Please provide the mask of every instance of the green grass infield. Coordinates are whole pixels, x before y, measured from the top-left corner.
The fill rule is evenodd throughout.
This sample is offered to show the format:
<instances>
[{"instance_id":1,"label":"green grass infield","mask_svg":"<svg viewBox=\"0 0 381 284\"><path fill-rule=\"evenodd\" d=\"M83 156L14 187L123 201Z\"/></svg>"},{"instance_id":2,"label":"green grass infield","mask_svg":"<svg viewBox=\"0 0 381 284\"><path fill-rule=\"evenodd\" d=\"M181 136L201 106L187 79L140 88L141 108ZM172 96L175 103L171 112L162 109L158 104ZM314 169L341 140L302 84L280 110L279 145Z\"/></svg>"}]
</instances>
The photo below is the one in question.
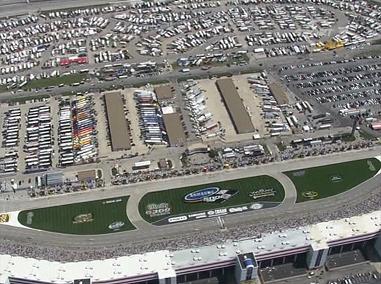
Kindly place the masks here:
<instances>
[{"instance_id":1,"label":"green grass infield","mask_svg":"<svg viewBox=\"0 0 381 284\"><path fill-rule=\"evenodd\" d=\"M191 214L204 211L207 213L211 210L223 208L229 208L236 213L239 209L232 209L232 207L247 205L249 206L254 204L266 207L279 205L283 201L285 194L283 187L279 181L269 176L263 176L259 176L232 180L179 188L148 193L141 200L139 204L139 211L142 217L147 221L152 223L183 214ZM215 192L214 194L209 194Z\"/></svg>"},{"instance_id":2,"label":"green grass infield","mask_svg":"<svg viewBox=\"0 0 381 284\"><path fill-rule=\"evenodd\" d=\"M21 211L18 216L18 221L23 225L31 228L48 231L68 234L87 235L105 234L136 229L129 220L126 211L127 203L129 196L100 200L63 205L30 210Z\"/></svg>"},{"instance_id":3,"label":"green grass infield","mask_svg":"<svg viewBox=\"0 0 381 284\"><path fill-rule=\"evenodd\" d=\"M297 191L297 202L301 202L329 197L347 191L364 182L377 174L381 167L381 162L375 158L368 158L370 159L365 159L341 163L298 170L286 172L285 173L293 182Z\"/></svg>"}]
</instances>

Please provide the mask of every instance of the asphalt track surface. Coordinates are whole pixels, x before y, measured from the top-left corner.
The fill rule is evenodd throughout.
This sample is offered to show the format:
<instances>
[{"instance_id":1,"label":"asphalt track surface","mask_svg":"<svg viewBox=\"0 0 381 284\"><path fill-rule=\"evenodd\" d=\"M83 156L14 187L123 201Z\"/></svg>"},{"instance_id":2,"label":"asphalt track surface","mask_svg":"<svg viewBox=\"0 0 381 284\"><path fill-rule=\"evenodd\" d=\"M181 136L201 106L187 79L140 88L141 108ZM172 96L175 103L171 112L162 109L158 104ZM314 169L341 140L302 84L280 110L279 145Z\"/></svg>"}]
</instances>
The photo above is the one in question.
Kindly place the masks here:
<instances>
[{"instance_id":1,"label":"asphalt track surface","mask_svg":"<svg viewBox=\"0 0 381 284\"><path fill-rule=\"evenodd\" d=\"M43 207L106 198L110 198L125 195L131 195L127 208L129 219L138 228L135 230L103 235L85 236L61 234L13 227L4 225L0 231L0 237L22 242L31 242L49 246L56 246L70 248L92 248L110 246L129 243L141 243L165 239L171 239L194 232L217 232L219 228L215 218L206 219L162 226L153 226L142 219L138 212L138 202L143 195L148 192L211 182L257 175L267 174L279 179L285 188L286 196L284 202L278 207L245 213L224 216L225 224L229 229L238 225L261 223L269 223L273 220L287 216L299 216L317 211L329 211L342 205L349 205L357 203L366 198L371 194L380 190L381 180L381 174L344 193L324 199L295 204L296 194L294 186L286 176L280 173L286 170L293 170L372 157L381 154L380 146L368 149L323 156L292 160L257 166L230 170L202 175L177 178L155 182L142 183L99 191L58 196L40 199L3 201L0 202L0 212L12 211Z\"/></svg>"}]
</instances>

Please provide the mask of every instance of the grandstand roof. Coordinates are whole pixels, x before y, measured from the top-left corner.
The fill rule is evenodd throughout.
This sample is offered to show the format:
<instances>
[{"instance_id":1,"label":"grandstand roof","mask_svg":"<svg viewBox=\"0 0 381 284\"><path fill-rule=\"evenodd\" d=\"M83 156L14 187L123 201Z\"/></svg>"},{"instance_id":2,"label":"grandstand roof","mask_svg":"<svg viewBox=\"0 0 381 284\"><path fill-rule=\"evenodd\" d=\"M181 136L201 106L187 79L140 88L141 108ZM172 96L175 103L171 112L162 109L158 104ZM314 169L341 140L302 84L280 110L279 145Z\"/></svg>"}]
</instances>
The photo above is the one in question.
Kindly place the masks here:
<instances>
[{"instance_id":1,"label":"grandstand roof","mask_svg":"<svg viewBox=\"0 0 381 284\"><path fill-rule=\"evenodd\" d=\"M91 278L93 282L122 278L161 273L165 271L171 270L171 262L169 256L169 251L157 251L157 252L128 256L105 260L88 261L64 263L47 261L8 255L0 255L0 283L6 283L6 277L10 276L12 277L49 282L64 283L76 279Z\"/></svg>"},{"instance_id":2,"label":"grandstand roof","mask_svg":"<svg viewBox=\"0 0 381 284\"><path fill-rule=\"evenodd\" d=\"M181 271L186 272L199 269L196 267L211 265L217 263L234 263L237 254L253 252L258 261L267 254L278 254L283 252L305 247L326 247L331 243L346 241L364 236L376 235L381 232L379 221L381 210L360 216L320 223L303 227L265 234L253 238L236 241L232 240L220 244L170 252L166 250L105 260L87 261L64 263L47 261L8 255L0 255L0 283L6 283L7 277L14 277L47 282L64 283L71 282L76 279L90 278L94 281L102 281L143 276L161 275L165 277Z\"/></svg>"}]
</instances>

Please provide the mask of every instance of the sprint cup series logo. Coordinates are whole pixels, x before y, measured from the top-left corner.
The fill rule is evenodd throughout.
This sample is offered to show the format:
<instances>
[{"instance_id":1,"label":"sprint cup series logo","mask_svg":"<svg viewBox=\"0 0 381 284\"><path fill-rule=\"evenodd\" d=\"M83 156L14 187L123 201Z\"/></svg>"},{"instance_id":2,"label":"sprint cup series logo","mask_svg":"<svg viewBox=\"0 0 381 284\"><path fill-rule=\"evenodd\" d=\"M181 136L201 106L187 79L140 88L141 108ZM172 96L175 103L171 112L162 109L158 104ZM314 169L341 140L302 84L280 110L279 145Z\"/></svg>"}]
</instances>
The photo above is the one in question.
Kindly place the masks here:
<instances>
[{"instance_id":1,"label":"sprint cup series logo","mask_svg":"<svg viewBox=\"0 0 381 284\"><path fill-rule=\"evenodd\" d=\"M169 215L171 212L171 208L170 208L168 203L161 203L159 204L148 204L146 208L146 214L150 216L151 217L156 217L160 216Z\"/></svg>"},{"instance_id":2,"label":"sprint cup series logo","mask_svg":"<svg viewBox=\"0 0 381 284\"><path fill-rule=\"evenodd\" d=\"M250 193L249 196L253 198L255 200L259 198L275 196L276 193L273 188L270 188L266 189L260 189Z\"/></svg>"},{"instance_id":3,"label":"sprint cup series logo","mask_svg":"<svg viewBox=\"0 0 381 284\"><path fill-rule=\"evenodd\" d=\"M217 187L211 187L203 189L202 189L192 192L188 194L184 197L184 201L190 203L196 203L201 202L212 203L216 202L221 203L229 199L233 196L238 193L238 191L229 189L230 190L223 190Z\"/></svg>"}]
</instances>

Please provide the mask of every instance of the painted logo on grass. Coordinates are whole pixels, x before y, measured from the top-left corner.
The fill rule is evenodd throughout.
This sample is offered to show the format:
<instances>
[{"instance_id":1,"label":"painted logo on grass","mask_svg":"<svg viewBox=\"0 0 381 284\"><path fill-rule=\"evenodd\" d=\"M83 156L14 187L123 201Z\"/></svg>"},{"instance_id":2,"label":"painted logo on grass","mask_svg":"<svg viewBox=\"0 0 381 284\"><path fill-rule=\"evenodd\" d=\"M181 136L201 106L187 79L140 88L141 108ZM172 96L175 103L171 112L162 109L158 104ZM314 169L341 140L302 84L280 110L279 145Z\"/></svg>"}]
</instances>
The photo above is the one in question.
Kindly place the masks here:
<instances>
[{"instance_id":1,"label":"painted logo on grass","mask_svg":"<svg viewBox=\"0 0 381 284\"><path fill-rule=\"evenodd\" d=\"M330 181L334 183L340 182L343 181L342 177L339 175L334 175L330 177Z\"/></svg>"},{"instance_id":2,"label":"painted logo on grass","mask_svg":"<svg viewBox=\"0 0 381 284\"><path fill-rule=\"evenodd\" d=\"M250 205L250 209L254 210L258 210L263 208L263 204L257 203L252 203L254 204Z\"/></svg>"},{"instance_id":3,"label":"painted logo on grass","mask_svg":"<svg viewBox=\"0 0 381 284\"><path fill-rule=\"evenodd\" d=\"M249 196L255 200L259 198L270 197L276 196L275 195L276 193L274 189L272 188L269 188L265 189L261 189L254 191L250 193L249 192Z\"/></svg>"},{"instance_id":4,"label":"painted logo on grass","mask_svg":"<svg viewBox=\"0 0 381 284\"><path fill-rule=\"evenodd\" d=\"M171 209L168 203L163 203L157 204L151 203L153 204L148 204L146 208L146 215L148 215L151 217L156 217L161 216L168 215L171 213Z\"/></svg>"},{"instance_id":5,"label":"painted logo on grass","mask_svg":"<svg viewBox=\"0 0 381 284\"><path fill-rule=\"evenodd\" d=\"M107 227L111 230L117 230L124 226L125 223L121 221L117 221L112 223Z\"/></svg>"},{"instance_id":6,"label":"painted logo on grass","mask_svg":"<svg viewBox=\"0 0 381 284\"><path fill-rule=\"evenodd\" d=\"M72 223L75 224L80 224L93 222L94 218L93 220L93 214L91 213L87 213L85 214L81 214L74 217Z\"/></svg>"},{"instance_id":7,"label":"painted logo on grass","mask_svg":"<svg viewBox=\"0 0 381 284\"><path fill-rule=\"evenodd\" d=\"M318 193L314 191L304 191L306 192L302 192L302 196L305 198L312 199L314 199L318 197Z\"/></svg>"},{"instance_id":8,"label":"painted logo on grass","mask_svg":"<svg viewBox=\"0 0 381 284\"><path fill-rule=\"evenodd\" d=\"M27 221L26 219L27 225L31 225L32 223L33 218L34 214L33 212L29 212L25 215L27 215Z\"/></svg>"},{"instance_id":9,"label":"painted logo on grass","mask_svg":"<svg viewBox=\"0 0 381 284\"><path fill-rule=\"evenodd\" d=\"M376 171L376 168L373 164L371 160L367 160L367 163L369 170L373 172Z\"/></svg>"},{"instance_id":10,"label":"painted logo on grass","mask_svg":"<svg viewBox=\"0 0 381 284\"><path fill-rule=\"evenodd\" d=\"M208 187L210 188L206 188L202 189L189 193L184 197L184 201L189 203L206 202L223 202L227 200L237 193L239 191L235 190L221 190L220 188L216 187Z\"/></svg>"}]
</instances>

